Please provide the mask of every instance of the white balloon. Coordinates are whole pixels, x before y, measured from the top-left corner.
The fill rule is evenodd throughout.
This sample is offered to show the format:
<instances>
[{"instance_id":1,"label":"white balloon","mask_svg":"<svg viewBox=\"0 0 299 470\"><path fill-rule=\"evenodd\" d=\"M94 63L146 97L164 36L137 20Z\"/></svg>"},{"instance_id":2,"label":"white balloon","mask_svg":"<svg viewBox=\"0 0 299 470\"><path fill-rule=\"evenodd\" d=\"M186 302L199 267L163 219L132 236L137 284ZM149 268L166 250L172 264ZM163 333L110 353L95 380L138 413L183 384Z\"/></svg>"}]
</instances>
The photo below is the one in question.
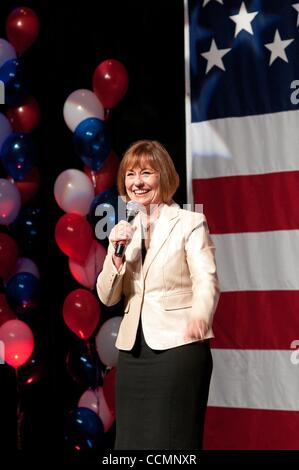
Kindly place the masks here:
<instances>
[{"instance_id":1,"label":"white balloon","mask_svg":"<svg viewBox=\"0 0 299 470\"><path fill-rule=\"evenodd\" d=\"M4 179L0 179L0 225L8 225L14 221L17 217L21 206L21 197L19 189L12 183L8 180Z\"/></svg>"},{"instance_id":2,"label":"white balloon","mask_svg":"<svg viewBox=\"0 0 299 470\"><path fill-rule=\"evenodd\" d=\"M62 172L56 179L54 187L54 195L57 203L65 212L78 214L84 216L89 212L90 207L95 195L93 186L91 181L86 174L76 169L69 169Z\"/></svg>"},{"instance_id":3,"label":"white balloon","mask_svg":"<svg viewBox=\"0 0 299 470\"><path fill-rule=\"evenodd\" d=\"M2 38L0 38L0 68L6 61L16 59L16 53L15 49L9 42Z\"/></svg>"},{"instance_id":4,"label":"white balloon","mask_svg":"<svg viewBox=\"0 0 299 470\"><path fill-rule=\"evenodd\" d=\"M23 258L18 258L14 274L16 274L22 272L27 272L33 274L36 278L40 279L40 275L39 270L36 264L32 260L28 258L22 257Z\"/></svg>"},{"instance_id":5,"label":"white balloon","mask_svg":"<svg viewBox=\"0 0 299 470\"><path fill-rule=\"evenodd\" d=\"M74 132L77 126L84 120L91 117L100 118L98 119L104 120L104 110L103 106L97 97L92 91L85 89L79 89L70 94L64 104L63 113L65 121L70 130Z\"/></svg>"},{"instance_id":6,"label":"white balloon","mask_svg":"<svg viewBox=\"0 0 299 470\"><path fill-rule=\"evenodd\" d=\"M111 427L115 419L114 413L112 413L107 404L103 391L103 387L99 387L94 390L90 389L86 390L81 396L78 403L78 407L85 407L90 409L98 415L103 423L104 431L105 433Z\"/></svg>"},{"instance_id":7,"label":"white balloon","mask_svg":"<svg viewBox=\"0 0 299 470\"><path fill-rule=\"evenodd\" d=\"M8 119L1 113L0 114L0 150L1 152L1 148L4 142L7 138L12 132L12 128L10 123Z\"/></svg>"},{"instance_id":8,"label":"white balloon","mask_svg":"<svg viewBox=\"0 0 299 470\"><path fill-rule=\"evenodd\" d=\"M81 396L78 403L78 407L83 407L91 409L94 412L98 415L99 411L99 398L95 390L91 389L87 389Z\"/></svg>"},{"instance_id":9,"label":"white balloon","mask_svg":"<svg viewBox=\"0 0 299 470\"><path fill-rule=\"evenodd\" d=\"M101 327L95 339L96 341L96 348L102 363L107 366L112 367L116 366L118 358L118 350L115 346L116 339L118 334L119 327L122 320L121 316L116 316L106 321Z\"/></svg>"}]
</instances>

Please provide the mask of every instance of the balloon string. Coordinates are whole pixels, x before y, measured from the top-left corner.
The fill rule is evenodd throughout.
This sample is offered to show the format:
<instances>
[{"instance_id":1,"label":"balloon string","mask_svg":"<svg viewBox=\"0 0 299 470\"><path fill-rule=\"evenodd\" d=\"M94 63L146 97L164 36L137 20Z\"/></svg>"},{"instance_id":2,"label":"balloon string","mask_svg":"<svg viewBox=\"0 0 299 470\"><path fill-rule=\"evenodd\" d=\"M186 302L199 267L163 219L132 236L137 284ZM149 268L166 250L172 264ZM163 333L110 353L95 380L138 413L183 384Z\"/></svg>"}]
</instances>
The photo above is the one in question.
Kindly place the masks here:
<instances>
[{"instance_id":1,"label":"balloon string","mask_svg":"<svg viewBox=\"0 0 299 470\"><path fill-rule=\"evenodd\" d=\"M95 171L93 170L91 170L91 178L94 189L96 188L96 178Z\"/></svg>"},{"instance_id":2,"label":"balloon string","mask_svg":"<svg viewBox=\"0 0 299 470\"><path fill-rule=\"evenodd\" d=\"M98 367L97 362L95 358L95 354L96 354L92 346L93 346L90 340L88 338L86 341L87 351L90 358L91 362L95 364L96 368L96 385L95 383L96 389L99 385L100 381L101 371L100 367Z\"/></svg>"},{"instance_id":3,"label":"balloon string","mask_svg":"<svg viewBox=\"0 0 299 470\"><path fill-rule=\"evenodd\" d=\"M110 115L110 110L109 108L105 108L104 113L104 119L107 120L109 119Z\"/></svg>"},{"instance_id":4,"label":"balloon string","mask_svg":"<svg viewBox=\"0 0 299 470\"><path fill-rule=\"evenodd\" d=\"M91 344L89 340L86 340L86 343L87 349L90 359L92 359L92 355Z\"/></svg>"},{"instance_id":5,"label":"balloon string","mask_svg":"<svg viewBox=\"0 0 299 470\"><path fill-rule=\"evenodd\" d=\"M95 391L94 394L96 398L96 400L97 414L100 418L100 401L99 397L98 388L97 389L97 394Z\"/></svg>"},{"instance_id":6,"label":"balloon string","mask_svg":"<svg viewBox=\"0 0 299 470\"><path fill-rule=\"evenodd\" d=\"M17 407L16 411L17 425L17 449L20 450L23 448L22 429L23 425L24 413L22 409L21 390L21 385L19 381L18 372L18 368L16 368L16 383Z\"/></svg>"}]
</instances>

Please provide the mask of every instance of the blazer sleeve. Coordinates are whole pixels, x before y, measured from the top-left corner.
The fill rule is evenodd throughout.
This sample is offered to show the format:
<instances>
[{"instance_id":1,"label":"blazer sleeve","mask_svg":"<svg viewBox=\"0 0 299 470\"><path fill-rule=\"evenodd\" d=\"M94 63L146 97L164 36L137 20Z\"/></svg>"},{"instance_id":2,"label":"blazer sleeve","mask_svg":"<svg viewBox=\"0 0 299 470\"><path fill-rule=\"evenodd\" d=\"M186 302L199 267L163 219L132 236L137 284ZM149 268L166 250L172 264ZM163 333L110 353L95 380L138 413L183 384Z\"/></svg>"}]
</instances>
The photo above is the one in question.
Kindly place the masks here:
<instances>
[{"instance_id":1,"label":"blazer sleeve","mask_svg":"<svg viewBox=\"0 0 299 470\"><path fill-rule=\"evenodd\" d=\"M192 308L191 317L194 318L204 319L211 328L213 316L217 306L220 293L220 289L216 269L215 252L215 248L210 236L205 216L202 214L196 214L197 216L193 221L191 231L188 232L186 239L185 247L188 265L192 282L192 289L193 293L192 300Z\"/></svg>"},{"instance_id":2,"label":"blazer sleeve","mask_svg":"<svg viewBox=\"0 0 299 470\"><path fill-rule=\"evenodd\" d=\"M97 292L100 299L103 304L107 306L111 306L116 304L121 300L123 289L123 279L126 269L126 262L125 260L119 271L118 271L114 264L112 259L113 251L113 246L109 245L107 254L103 265L103 269L98 276L96 286Z\"/></svg>"}]
</instances>

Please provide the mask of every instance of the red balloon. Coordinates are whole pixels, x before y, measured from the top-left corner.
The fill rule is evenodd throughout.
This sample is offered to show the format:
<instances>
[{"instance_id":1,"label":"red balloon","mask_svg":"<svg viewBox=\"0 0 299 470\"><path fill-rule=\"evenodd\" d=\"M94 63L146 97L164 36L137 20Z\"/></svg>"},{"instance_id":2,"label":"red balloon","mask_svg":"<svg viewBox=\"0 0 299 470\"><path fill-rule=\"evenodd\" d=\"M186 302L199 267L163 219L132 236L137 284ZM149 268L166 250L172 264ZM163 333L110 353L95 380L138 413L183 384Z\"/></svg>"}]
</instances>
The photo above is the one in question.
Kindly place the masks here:
<instances>
[{"instance_id":1,"label":"red balloon","mask_svg":"<svg viewBox=\"0 0 299 470\"><path fill-rule=\"evenodd\" d=\"M1 293L0 294L0 326L9 320L16 318L16 316L9 306L6 300L5 294Z\"/></svg>"},{"instance_id":2,"label":"red balloon","mask_svg":"<svg viewBox=\"0 0 299 470\"><path fill-rule=\"evenodd\" d=\"M40 110L38 102L31 96L29 96L20 104L16 106L8 108L6 115L10 122L12 126L14 132L20 132L31 133L36 127L39 121L40 117Z\"/></svg>"},{"instance_id":3,"label":"red balloon","mask_svg":"<svg viewBox=\"0 0 299 470\"><path fill-rule=\"evenodd\" d=\"M40 185L40 175L39 170L35 167L28 171L22 181L15 181L11 176L7 177L8 180L17 186L20 192L22 205L28 202L34 197L38 190Z\"/></svg>"},{"instance_id":4,"label":"red balloon","mask_svg":"<svg viewBox=\"0 0 299 470\"><path fill-rule=\"evenodd\" d=\"M63 309L63 317L66 324L79 338L87 340L91 336L98 324L100 317L100 306L95 296L89 291L82 289L76 289L67 296L64 302Z\"/></svg>"},{"instance_id":5,"label":"red balloon","mask_svg":"<svg viewBox=\"0 0 299 470\"><path fill-rule=\"evenodd\" d=\"M116 369L114 366L105 376L103 382L103 392L108 406L111 412L115 414L115 387L116 373Z\"/></svg>"},{"instance_id":6,"label":"red balloon","mask_svg":"<svg viewBox=\"0 0 299 470\"><path fill-rule=\"evenodd\" d=\"M104 107L105 108L112 108L122 99L126 92L128 87L128 74L126 69L122 63L113 59L109 59L98 65L93 75L93 89L95 93Z\"/></svg>"},{"instance_id":7,"label":"red balloon","mask_svg":"<svg viewBox=\"0 0 299 470\"><path fill-rule=\"evenodd\" d=\"M14 47L19 54L20 54L30 47L36 39L38 35L40 27L39 20L35 12L31 9L27 7L20 7L13 10L9 15L6 21L6 31L7 37L9 41Z\"/></svg>"},{"instance_id":8,"label":"red balloon","mask_svg":"<svg viewBox=\"0 0 299 470\"><path fill-rule=\"evenodd\" d=\"M62 252L74 260L80 263L83 263L87 257L93 240L93 234L91 226L83 216L71 213L69 214L64 214L58 221L56 225L55 234L56 242Z\"/></svg>"},{"instance_id":9,"label":"red balloon","mask_svg":"<svg viewBox=\"0 0 299 470\"><path fill-rule=\"evenodd\" d=\"M0 328L0 339L4 344L4 353L2 358L7 363L15 368L16 368L22 365L28 360L32 353L34 348L34 338L32 332L30 328L27 324L19 320L16 319L5 322Z\"/></svg>"},{"instance_id":10,"label":"red balloon","mask_svg":"<svg viewBox=\"0 0 299 470\"><path fill-rule=\"evenodd\" d=\"M102 167L99 171L94 171L85 165L84 170L85 174L89 177L93 184L95 190L95 194L97 194L111 188L116 182L117 175L119 164L119 160L115 153L112 151L104 162Z\"/></svg>"},{"instance_id":11,"label":"red balloon","mask_svg":"<svg viewBox=\"0 0 299 470\"><path fill-rule=\"evenodd\" d=\"M103 267L104 260L106 256L106 249L100 244L95 239L92 243L90 251L84 263L79 263L69 258L69 268L72 275L77 282L83 286L91 289L95 287L96 279Z\"/></svg>"},{"instance_id":12,"label":"red balloon","mask_svg":"<svg viewBox=\"0 0 299 470\"><path fill-rule=\"evenodd\" d=\"M13 271L16 265L18 254L18 248L15 240L8 235L0 232L0 278L6 279Z\"/></svg>"}]
</instances>

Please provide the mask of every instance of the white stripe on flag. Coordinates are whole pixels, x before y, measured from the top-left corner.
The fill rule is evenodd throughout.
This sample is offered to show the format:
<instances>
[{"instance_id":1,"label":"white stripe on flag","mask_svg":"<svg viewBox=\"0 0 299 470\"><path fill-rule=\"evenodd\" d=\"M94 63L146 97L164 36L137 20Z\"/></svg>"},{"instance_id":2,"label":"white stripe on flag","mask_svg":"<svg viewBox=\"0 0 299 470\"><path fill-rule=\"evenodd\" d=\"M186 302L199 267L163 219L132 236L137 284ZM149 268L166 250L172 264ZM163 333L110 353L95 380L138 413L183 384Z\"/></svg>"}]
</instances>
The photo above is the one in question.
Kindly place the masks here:
<instances>
[{"instance_id":1,"label":"white stripe on flag","mask_svg":"<svg viewBox=\"0 0 299 470\"><path fill-rule=\"evenodd\" d=\"M269 173L294 170L298 170L299 126L299 111L290 111L271 114L250 116L234 118L219 119L191 124L191 134L193 178L206 178L226 176Z\"/></svg>"},{"instance_id":2,"label":"white stripe on flag","mask_svg":"<svg viewBox=\"0 0 299 470\"><path fill-rule=\"evenodd\" d=\"M299 365L294 365L291 361L291 353L295 351L269 350L238 350L212 349L214 365L209 398L209 405L222 407L268 409L277 410L299 410Z\"/></svg>"},{"instance_id":3,"label":"white stripe on flag","mask_svg":"<svg viewBox=\"0 0 299 470\"><path fill-rule=\"evenodd\" d=\"M211 235L216 247L216 258L221 290L222 292L237 291L260 290L299 290L299 262L295 261L299 259L299 230L281 231L265 232L254 232L231 234Z\"/></svg>"}]
</instances>

